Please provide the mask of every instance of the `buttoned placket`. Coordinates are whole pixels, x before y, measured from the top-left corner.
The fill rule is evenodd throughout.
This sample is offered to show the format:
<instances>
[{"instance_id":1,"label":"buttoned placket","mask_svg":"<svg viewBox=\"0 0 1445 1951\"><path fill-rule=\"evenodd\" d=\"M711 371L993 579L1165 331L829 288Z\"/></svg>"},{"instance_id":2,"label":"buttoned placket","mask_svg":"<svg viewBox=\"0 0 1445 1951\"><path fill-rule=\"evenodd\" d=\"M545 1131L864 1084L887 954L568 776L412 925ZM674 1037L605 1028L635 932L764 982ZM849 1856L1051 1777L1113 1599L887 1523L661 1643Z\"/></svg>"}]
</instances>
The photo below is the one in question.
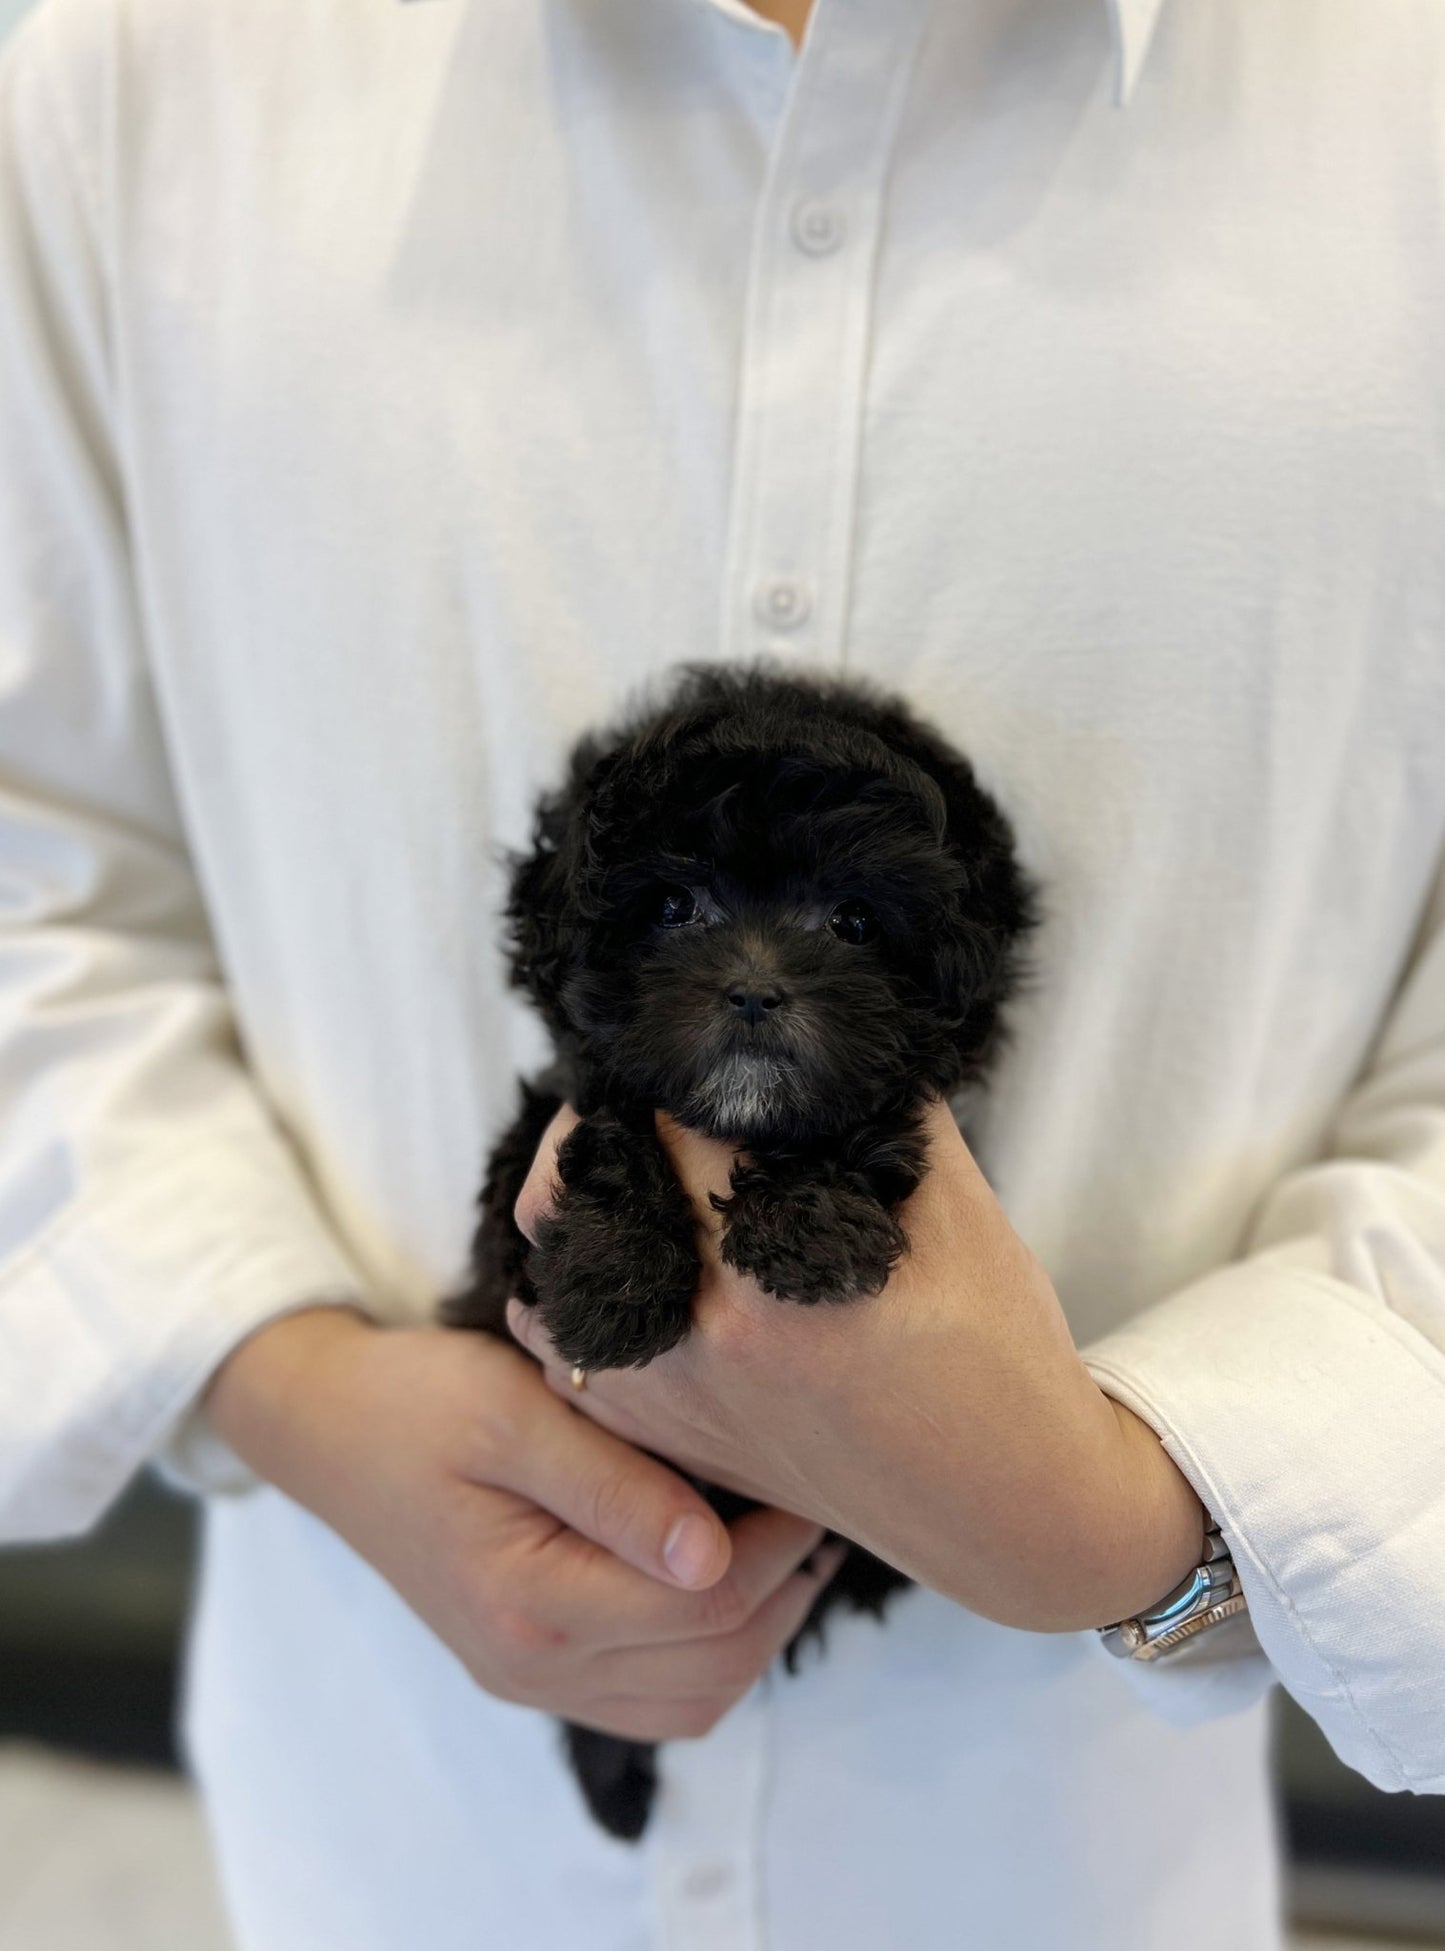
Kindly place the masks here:
<instances>
[{"instance_id":1,"label":"buttoned placket","mask_svg":"<svg viewBox=\"0 0 1445 1951\"><path fill-rule=\"evenodd\" d=\"M929 0L818 0L776 132L753 233L746 302L722 626L723 655L744 660L762 653L823 667L844 662L855 506L875 266L888 172L905 91ZM765 1951L767 1940L761 1846L766 1810L772 1691L787 1681L769 1675L700 1743L673 1743L665 1750L664 1787L647 1838L657 1951ZM757 20L718 0L743 32L759 32Z\"/></svg>"},{"instance_id":2,"label":"buttoned placket","mask_svg":"<svg viewBox=\"0 0 1445 1951\"><path fill-rule=\"evenodd\" d=\"M760 1844L766 1792L770 1730L769 1693L775 1683L769 1675L749 1692L702 1742L669 1742L663 1756L664 1791L659 1797L647 1835L655 1951L763 1951L767 1943Z\"/></svg>"},{"instance_id":3,"label":"buttoned placket","mask_svg":"<svg viewBox=\"0 0 1445 1951\"><path fill-rule=\"evenodd\" d=\"M845 662L854 519L877 252L894 141L928 0L817 0L773 147L756 221L749 268L721 635L723 656L743 660L765 653L823 668Z\"/></svg>"}]
</instances>

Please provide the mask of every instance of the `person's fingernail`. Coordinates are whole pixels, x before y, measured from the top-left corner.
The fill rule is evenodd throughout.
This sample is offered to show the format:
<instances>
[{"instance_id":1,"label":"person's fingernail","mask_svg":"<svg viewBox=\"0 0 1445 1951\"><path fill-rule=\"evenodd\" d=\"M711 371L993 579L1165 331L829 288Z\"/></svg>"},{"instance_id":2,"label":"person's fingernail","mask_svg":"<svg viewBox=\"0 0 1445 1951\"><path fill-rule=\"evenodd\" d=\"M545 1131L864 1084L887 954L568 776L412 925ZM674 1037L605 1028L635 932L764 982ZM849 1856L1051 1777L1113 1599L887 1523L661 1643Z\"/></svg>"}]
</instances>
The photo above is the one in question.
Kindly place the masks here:
<instances>
[{"instance_id":1,"label":"person's fingernail","mask_svg":"<svg viewBox=\"0 0 1445 1951\"><path fill-rule=\"evenodd\" d=\"M673 1576L686 1586L695 1586L704 1582L714 1567L718 1555L714 1526L700 1516L687 1515L677 1521L668 1534L663 1547L664 1562Z\"/></svg>"}]
</instances>

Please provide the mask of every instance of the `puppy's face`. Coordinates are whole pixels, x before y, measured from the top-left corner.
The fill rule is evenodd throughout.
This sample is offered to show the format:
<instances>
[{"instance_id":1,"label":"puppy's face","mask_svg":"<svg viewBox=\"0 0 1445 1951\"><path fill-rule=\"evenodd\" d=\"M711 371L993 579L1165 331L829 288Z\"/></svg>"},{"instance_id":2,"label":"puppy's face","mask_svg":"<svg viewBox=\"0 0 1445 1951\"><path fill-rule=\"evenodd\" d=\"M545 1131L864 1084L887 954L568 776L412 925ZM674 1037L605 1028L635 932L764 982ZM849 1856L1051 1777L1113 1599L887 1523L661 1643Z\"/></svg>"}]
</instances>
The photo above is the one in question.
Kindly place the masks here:
<instances>
[{"instance_id":1,"label":"puppy's face","mask_svg":"<svg viewBox=\"0 0 1445 1951\"><path fill-rule=\"evenodd\" d=\"M964 768L945 784L894 745L822 718L810 726L755 708L668 738L647 726L582 768L571 793L553 807L556 849L543 849L519 875L513 913L524 981L538 991L538 957L526 958L529 913L550 907L543 1000L555 1022L618 1089L712 1135L737 1141L816 1137L857 1124L891 1100L954 1087L991 1040L1014 932L1000 866L1011 861L1006 829Z\"/></svg>"}]
</instances>

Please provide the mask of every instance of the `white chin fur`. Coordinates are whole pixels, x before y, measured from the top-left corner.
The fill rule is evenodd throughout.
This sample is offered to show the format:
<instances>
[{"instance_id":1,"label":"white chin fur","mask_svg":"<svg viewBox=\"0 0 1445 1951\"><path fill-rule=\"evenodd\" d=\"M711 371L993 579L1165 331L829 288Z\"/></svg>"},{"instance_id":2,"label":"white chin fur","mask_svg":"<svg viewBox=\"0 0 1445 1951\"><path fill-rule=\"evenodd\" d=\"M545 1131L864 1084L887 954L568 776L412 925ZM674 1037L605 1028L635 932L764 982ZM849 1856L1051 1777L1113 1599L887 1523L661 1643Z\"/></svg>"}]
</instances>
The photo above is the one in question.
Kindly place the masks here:
<instances>
[{"instance_id":1,"label":"white chin fur","mask_svg":"<svg viewBox=\"0 0 1445 1951\"><path fill-rule=\"evenodd\" d=\"M744 1130L763 1124L776 1109L779 1092L789 1068L776 1059L759 1056L736 1055L716 1064L694 1093L693 1101L708 1123L721 1130Z\"/></svg>"}]
</instances>

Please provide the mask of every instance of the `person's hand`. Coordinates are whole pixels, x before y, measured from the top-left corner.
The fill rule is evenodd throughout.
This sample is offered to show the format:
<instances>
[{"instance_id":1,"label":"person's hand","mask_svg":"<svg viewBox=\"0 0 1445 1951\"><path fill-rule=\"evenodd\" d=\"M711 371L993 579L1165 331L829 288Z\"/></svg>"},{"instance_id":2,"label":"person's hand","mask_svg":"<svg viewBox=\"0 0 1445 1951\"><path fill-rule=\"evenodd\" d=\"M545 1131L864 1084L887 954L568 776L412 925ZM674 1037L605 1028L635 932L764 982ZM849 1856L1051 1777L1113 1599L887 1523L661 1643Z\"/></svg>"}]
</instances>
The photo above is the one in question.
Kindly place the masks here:
<instances>
[{"instance_id":1,"label":"person's hand","mask_svg":"<svg viewBox=\"0 0 1445 1951\"><path fill-rule=\"evenodd\" d=\"M493 1337L437 1328L379 1329L348 1309L323 1307L293 1313L264 1327L232 1353L212 1383L206 1402L213 1427L251 1468L323 1519L378 1569L488 1692L609 1732L647 1741L702 1735L747 1690L791 1638L842 1556L836 1547L819 1551L813 1569L802 1569L823 1535L817 1523L764 1508L725 1528L687 1482L555 1399L533 1362Z\"/></svg>"},{"instance_id":2,"label":"person's hand","mask_svg":"<svg viewBox=\"0 0 1445 1951\"><path fill-rule=\"evenodd\" d=\"M719 1260L720 1221L706 1195L727 1192L730 1151L659 1116L659 1132L698 1214L703 1270L690 1337L643 1369L593 1373L578 1395L533 1311L514 1301L508 1311L514 1335L545 1364L553 1390L572 1397L598 1425L670 1458L699 1476L816 1520L982 1615L1033 1630L1069 1630L1110 1623L1155 1602L1199 1560L1204 1524L1202 1504L1146 1424L1100 1391L1080 1361L1051 1282L1003 1213L944 1105L928 1114L929 1172L901 1214L911 1248L879 1296L808 1308L770 1297ZM564 1109L543 1144L516 1213L529 1235L553 1194L556 1146L574 1116Z\"/></svg>"}]
</instances>

